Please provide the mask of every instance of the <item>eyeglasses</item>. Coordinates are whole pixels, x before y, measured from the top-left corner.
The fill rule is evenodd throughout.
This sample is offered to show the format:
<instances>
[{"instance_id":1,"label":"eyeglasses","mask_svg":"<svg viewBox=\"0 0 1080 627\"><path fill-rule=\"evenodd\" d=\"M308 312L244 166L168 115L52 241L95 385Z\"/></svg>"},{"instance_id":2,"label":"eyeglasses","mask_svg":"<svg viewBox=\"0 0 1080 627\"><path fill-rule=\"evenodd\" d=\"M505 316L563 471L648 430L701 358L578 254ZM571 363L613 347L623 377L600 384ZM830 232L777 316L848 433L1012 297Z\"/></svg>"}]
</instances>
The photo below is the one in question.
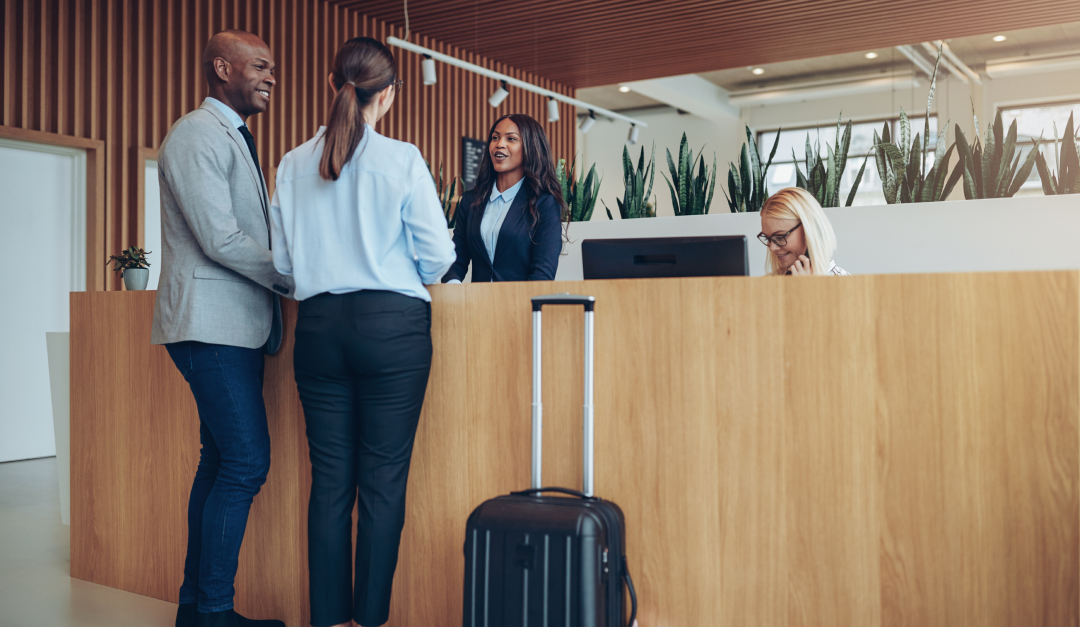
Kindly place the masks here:
<instances>
[{"instance_id":1,"label":"eyeglasses","mask_svg":"<svg viewBox=\"0 0 1080 627\"><path fill-rule=\"evenodd\" d=\"M779 247L785 246L787 242L787 237L796 230L801 227L801 222L791 229L783 233L770 236L766 235L762 232L757 235L757 239L767 246L771 242L775 244Z\"/></svg>"},{"instance_id":2,"label":"eyeglasses","mask_svg":"<svg viewBox=\"0 0 1080 627\"><path fill-rule=\"evenodd\" d=\"M395 93L400 92L403 88L405 84L405 80L396 80L391 84L395 89Z\"/></svg>"}]
</instances>

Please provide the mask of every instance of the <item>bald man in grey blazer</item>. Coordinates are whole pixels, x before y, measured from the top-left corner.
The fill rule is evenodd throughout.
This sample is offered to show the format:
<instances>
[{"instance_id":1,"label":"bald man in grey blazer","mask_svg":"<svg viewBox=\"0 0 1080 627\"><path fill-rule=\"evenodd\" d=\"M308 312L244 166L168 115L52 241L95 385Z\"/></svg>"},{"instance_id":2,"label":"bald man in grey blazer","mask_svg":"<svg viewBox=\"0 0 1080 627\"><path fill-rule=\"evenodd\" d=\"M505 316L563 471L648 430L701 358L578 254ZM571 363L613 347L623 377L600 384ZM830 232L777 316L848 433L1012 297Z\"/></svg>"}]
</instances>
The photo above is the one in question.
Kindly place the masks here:
<instances>
[{"instance_id":1,"label":"bald man in grey blazer","mask_svg":"<svg viewBox=\"0 0 1080 627\"><path fill-rule=\"evenodd\" d=\"M162 268L155 302L152 343L165 345L175 364L189 384L198 406L202 450L188 505L188 542L176 627L285 627L280 621L249 620L233 611L234 579L251 502L266 479L270 462L270 442L262 393L264 353L274 354L281 343L282 328L278 296L292 296L293 280L276 272L269 247L269 201L253 138L245 123L248 117L266 110L276 82L271 52L259 37L242 31L225 31L212 37L201 59L209 86L209 98L174 125L160 147L158 159L162 222Z\"/></svg>"}]
</instances>

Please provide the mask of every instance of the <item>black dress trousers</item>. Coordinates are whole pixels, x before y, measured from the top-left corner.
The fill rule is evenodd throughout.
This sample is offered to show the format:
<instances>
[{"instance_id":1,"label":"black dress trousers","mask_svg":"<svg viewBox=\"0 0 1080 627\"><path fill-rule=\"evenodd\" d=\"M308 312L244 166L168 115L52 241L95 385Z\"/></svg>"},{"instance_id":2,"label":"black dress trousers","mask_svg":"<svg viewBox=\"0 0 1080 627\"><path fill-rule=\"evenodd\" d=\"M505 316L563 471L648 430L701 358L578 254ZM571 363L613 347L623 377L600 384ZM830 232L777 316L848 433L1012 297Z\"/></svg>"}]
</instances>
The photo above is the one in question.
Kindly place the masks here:
<instances>
[{"instance_id":1,"label":"black dress trousers","mask_svg":"<svg viewBox=\"0 0 1080 627\"><path fill-rule=\"evenodd\" d=\"M406 487L413 444L431 365L430 303L394 292L366 290L339 295L321 294L300 302L294 353L294 373L305 416L312 469L312 484L308 516L309 577L312 626L329 626L353 620L365 627L380 626L388 621L391 590L405 514ZM352 510L359 495L355 553L355 573L351 573Z\"/></svg>"}]
</instances>

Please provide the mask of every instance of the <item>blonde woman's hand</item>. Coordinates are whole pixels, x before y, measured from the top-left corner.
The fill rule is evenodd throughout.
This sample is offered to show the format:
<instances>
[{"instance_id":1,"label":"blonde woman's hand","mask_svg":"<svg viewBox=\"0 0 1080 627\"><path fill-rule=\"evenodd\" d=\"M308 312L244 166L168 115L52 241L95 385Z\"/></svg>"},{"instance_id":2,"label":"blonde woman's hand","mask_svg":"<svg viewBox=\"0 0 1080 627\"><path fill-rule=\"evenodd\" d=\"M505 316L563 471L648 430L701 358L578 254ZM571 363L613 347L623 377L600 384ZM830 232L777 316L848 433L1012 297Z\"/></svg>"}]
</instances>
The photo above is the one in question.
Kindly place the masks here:
<instances>
[{"instance_id":1,"label":"blonde woman's hand","mask_svg":"<svg viewBox=\"0 0 1080 627\"><path fill-rule=\"evenodd\" d=\"M791 267L791 275L796 276L808 276L813 274L810 260L807 255L800 255L795 263Z\"/></svg>"}]
</instances>

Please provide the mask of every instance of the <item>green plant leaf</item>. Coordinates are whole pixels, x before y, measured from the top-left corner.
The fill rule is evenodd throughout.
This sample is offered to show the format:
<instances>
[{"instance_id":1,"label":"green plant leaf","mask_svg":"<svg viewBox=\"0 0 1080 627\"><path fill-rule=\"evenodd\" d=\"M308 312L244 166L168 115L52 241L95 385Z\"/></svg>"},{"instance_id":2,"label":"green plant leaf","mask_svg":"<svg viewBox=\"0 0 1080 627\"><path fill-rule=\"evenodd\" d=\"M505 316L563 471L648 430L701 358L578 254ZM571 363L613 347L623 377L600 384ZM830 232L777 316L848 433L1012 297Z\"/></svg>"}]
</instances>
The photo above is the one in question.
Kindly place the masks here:
<instances>
[{"instance_id":1,"label":"green plant leaf","mask_svg":"<svg viewBox=\"0 0 1080 627\"><path fill-rule=\"evenodd\" d=\"M1031 151L1016 174L1012 184L1008 190L1007 197L1012 197L1020 188L1029 176L1031 171L1034 166L1035 158L1038 154L1038 150L1041 140L1041 136L1035 143Z\"/></svg>"},{"instance_id":2,"label":"green plant leaf","mask_svg":"<svg viewBox=\"0 0 1080 627\"><path fill-rule=\"evenodd\" d=\"M822 206L825 207L836 207L838 204L839 190L839 180L837 172L837 160L834 151L827 144L827 170L825 184L825 193L823 194L825 201Z\"/></svg>"},{"instance_id":3,"label":"green plant leaf","mask_svg":"<svg viewBox=\"0 0 1080 627\"><path fill-rule=\"evenodd\" d=\"M939 185L939 189L935 195L936 200L943 201L949 196L957 183L963 175L963 170L961 166L953 170L946 183L943 188ZM948 167L955 143L954 146L950 146L943 160L943 167L940 171L939 179L944 180L945 173L948 171Z\"/></svg>"},{"instance_id":4,"label":"green plant leaf","mask_svg":"<svg viewBox=\"0 0 1080 627\"><path fill-rule=\"evenodd\" d=\"M1051 174L1043 156L1040 153L1036 158L1036 165L1040 178L1044 195L1048 196L1056 194L1056 187L1054 184L1053 175Z\"/></svg>"},{"instance_id":5,"label":"green plant leaf","mask_svg":"<svg viewBox=\"0 0 1080 627\"><path fill-rule=\"evenodd\" d=\"M675 187L664 173L661 173L663 178L668 185L674 212L676 216L682 215L677 192L675 191Z\"/></svg>"},{"instance_id":6,"label":"green plant leaf","mask_svg":"<svg viewBox=\"0 0 1080 627\"><path fill-rule=\"evenodd\" d=\"M748 126L746 132L749 142L750 148L745 152L749 159L748 163L744 163L744 169L749 165L750 189L750 197L749 202L752 211L760 208L765 199L762 196L762 191L761 184L763 180L763 175L759 156L756 143ZM747 183L746 174L744 174L744 184Z\"/></svg>"},{"instance_id":7,"label":"green plant leaf","mask_svg":"<svg viewBox=\"0 0 1080 627\"><path fill-rule=\"evenodd\" d=\"M847 197L845 205L847 207L851 206L856 195L864 173L866 164L870 154L868 153L864 159L857 176Z\"/></svg>"},{"instance_id":8,"label":"green plant leaf","mask_svg":"<svg viewBox=\"0 0 1080 627\"><path fill-rule=\"evenodd\" d=\"M906 171L910 156L907 152L911 139L911 131L910 122L903 108L901 106L900 117L900 137L899 146L902 156L903 167Z\"/></svg>"},{"instance_id":9,"label":"green plant leaf","mask_svg":"<svg viewBox=\"0 0 1080 627\"><path fill-rule=\"evenodd\" d=\"M714 194L716 188L717 162L716 154L714 151L714 159L709 182L707 186L708 190L707 196L704 204L702 213L707 214L709 213Z\"/></svg>"},{"instance_id":10,"label":"green plant leaf","mask_svg":"<svg viewBox=\"0 0 1080 627\"><path fill-rule=\"evenodd\" d=\"M760 204L755 204L755 191L751 179L750 150L747 144L743 144L741 154L741 188L747 208L746 210L754 211L756 207L760 207Z\"/></svg>"},{"instance_id":11,"label":"green plant leaf","mask_svg":"<svg viewBox=\"0 0 1080 627\"><path fill-rule=\"evenodd\" d=\"M998 195L1003 194L1005 190L1009 187L1011 180L1008 175L1015 172L1015 163L1010 163L1014 158L1015 149L1017 137L1017 121L1013 120L1001 151L1001 155L998 159L999 163L998 169L995 174L995 187ZM1019 156L1017 153L1016 157L1018 160Z\"/></svg>"}]
</instances>

